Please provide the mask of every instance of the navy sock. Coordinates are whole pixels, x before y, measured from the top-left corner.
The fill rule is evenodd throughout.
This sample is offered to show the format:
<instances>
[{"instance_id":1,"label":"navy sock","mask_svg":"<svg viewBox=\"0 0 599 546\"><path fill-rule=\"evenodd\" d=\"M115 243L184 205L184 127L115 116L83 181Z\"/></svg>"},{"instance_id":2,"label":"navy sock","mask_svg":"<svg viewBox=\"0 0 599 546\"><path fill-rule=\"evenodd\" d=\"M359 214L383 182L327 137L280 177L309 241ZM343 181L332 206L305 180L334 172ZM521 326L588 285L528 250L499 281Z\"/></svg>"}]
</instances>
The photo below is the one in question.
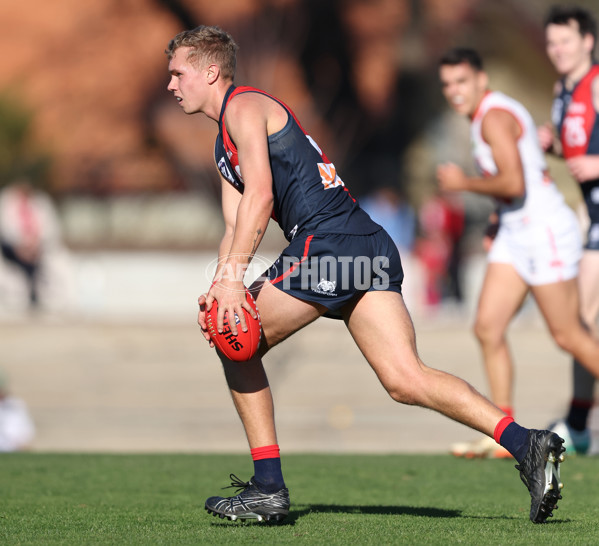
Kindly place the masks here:
<instances>
[{"instance_id":1,"label":"navy sock","mask_svg":"<svg viewBox=\"0 0 599 546\"><path fill-rule=\"evenodd\" d=\"M528 434L529 430L512 421L504 430L500 438L500 445L504 447L507 451L511 453L518 463L522 462L528 451Z\"/></svg>"},{"instance_id":2,"label":"navy sock","mask_svg":"<svg viewBox=\"0 0 599 546\"><path fill-rule=\"evenodd\" d=\"M254 481L260 490L265 493L273 493L285 487L285 483L283 478L280 458L267 458L254 461Z\"/></svg>"}]
</instances>

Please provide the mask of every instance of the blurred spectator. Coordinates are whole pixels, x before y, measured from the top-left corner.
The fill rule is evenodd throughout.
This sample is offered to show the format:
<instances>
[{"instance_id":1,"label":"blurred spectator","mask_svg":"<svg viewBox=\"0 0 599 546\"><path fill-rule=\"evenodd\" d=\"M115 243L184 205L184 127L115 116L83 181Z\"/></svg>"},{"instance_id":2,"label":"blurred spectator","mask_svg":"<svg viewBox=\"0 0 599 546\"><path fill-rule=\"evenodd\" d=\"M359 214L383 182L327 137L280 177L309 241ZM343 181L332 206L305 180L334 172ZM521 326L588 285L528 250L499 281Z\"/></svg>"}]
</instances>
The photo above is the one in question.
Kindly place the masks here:
<instances>
[{"instance_id":1,"label":"blurred spectator","mask_svg":"<svg viewBox=\"0 0 599 546\"><path fill-rule=\"evenodd\" d=\"M15 272L21 273L26 282L26 295L30 308L36 308L40 303L40 287L43 281L46 286L55 272L54 256L64 252L61 242L61 236L58 218L54 206L47 195L34 187L28 179L19 179L0 190L0 243L1 247L0 266L0 297L3 295L1 291L13 293L4 295L14 296L15 288L14 278Z\"/></svg>"},{"instance_id":2,"label":"blurred spectator","mask_svg":"<svg viewBox=\"0 0 599 546\"><path fill-rule=\"evenodd\" d=\"M413 209L398 189L390 186L384 186L377 189L371 194L360 200L360 206L369 214L372 219L386 230L395 242L403 259L403 253L411 253L414 247L416 224L416 216Z\"/></svg>"},{"instance_id":3,"label":"blurred spectator","mask_svg":"<svg viewBox=\"0 0 599 546\"><path fill-rule=\"evenodd\" d=\"M0 452L7 452L20 451L29 448L34 437L35 431L33 423L24 401L16 397L9 394L6 376L0 368Z\"/></svg>"},{"instance_id":4,"label":"blurred spectator","mask_svg":"<svg viewBox=\"0 0 599 546\"><path fill-rule=\"evenodd\" d=\"M416 245L416 254L426 269L425 301L428 306L437 306L445 298L452 298L458 303L462 303L463 297L460 280L460 265L461 261L460 242L464 229L464 210L461 202L456 196L438 192L421 207L419 214L419 222L421 234Z\"/></svg>"}]
</instances>

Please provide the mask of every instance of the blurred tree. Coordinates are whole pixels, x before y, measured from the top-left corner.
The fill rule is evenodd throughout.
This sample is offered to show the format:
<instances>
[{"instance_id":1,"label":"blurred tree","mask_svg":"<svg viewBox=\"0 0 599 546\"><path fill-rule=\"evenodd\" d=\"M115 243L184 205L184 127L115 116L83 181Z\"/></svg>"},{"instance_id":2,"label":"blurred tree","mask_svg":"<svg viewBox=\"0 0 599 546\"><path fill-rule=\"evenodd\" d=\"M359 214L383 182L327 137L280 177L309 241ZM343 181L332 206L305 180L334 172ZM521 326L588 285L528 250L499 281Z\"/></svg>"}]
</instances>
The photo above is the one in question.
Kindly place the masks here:
<instances>
[{"instance_id":1,"label":"blurred tree","mask_svg":"<svg viewBox=\"0 0 599 546\"><path fill-rule=\"evenodd\" d=\"M5 92L0 95L0 184L5 184L17 178L26 178L36 185L45 187L47 183L47 178L51 161L49 155L41 151L35 146L31 133L33 118L33 114L9 93Z\"/></svg>"}]
</instances>

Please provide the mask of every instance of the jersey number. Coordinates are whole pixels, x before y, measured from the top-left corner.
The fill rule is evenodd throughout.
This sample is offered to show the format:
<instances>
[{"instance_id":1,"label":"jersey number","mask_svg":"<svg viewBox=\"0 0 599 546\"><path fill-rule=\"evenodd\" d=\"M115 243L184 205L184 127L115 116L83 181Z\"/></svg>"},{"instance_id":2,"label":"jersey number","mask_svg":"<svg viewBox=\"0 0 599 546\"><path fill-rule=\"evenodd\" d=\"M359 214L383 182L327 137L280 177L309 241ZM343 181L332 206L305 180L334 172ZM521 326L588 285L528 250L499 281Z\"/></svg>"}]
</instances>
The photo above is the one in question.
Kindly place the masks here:
<instances>
[{"instance_id":1,"label":"jersey number","mask_svg":"<svg viewBox=\"0 0 599 546\"><path fill-rule=\"evenodd\" d=\"M587 139L585 128L585 121L583 117L579 116L574 116L572 117L568 117L564 120L565 128L565 142L570 147L578 147L586 145Z\"/></svg>"}]
</instances>

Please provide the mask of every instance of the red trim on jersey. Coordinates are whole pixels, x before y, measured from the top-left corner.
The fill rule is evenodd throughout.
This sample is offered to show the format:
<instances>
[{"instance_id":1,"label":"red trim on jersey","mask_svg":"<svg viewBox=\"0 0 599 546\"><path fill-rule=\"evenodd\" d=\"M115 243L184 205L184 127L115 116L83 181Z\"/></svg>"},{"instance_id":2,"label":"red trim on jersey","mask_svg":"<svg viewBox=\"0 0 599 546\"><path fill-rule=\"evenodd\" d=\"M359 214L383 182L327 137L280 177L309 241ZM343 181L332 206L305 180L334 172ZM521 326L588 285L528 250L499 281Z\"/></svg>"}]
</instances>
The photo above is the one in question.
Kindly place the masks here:
<instances>
[{"instance_id":1,"label":"red trim on jersey","mask_svg":"<svg viewBox=\"0 0 599 546\"><path fill-rule=\"evenodd\" d=\"M477 118L480 112L481 106L485 99L491 92L490 90L487 90L476 107L474 112L471 117L473 121Z\"/></svg>"},{"instance_id":2,"label":"red trim on jersey","mask_svg":"<svg viewBox=\"0 0 599 546\"><path fill-rule=\"evenodd\" d=\"M310 235L306 240L304 248L303 256L298 262L294 262L287 271L283 273L278 277L270 281L271 284L275 284L279 282L288 276L302 263L307 259L308 255L309 248L313 235Z\"/></svg>"},{"instance_id":3,"label":"red trim on jersey","mask_svg":"<svg viewBox=\"0 0 599 546\"><path fill-rule=\"evenodd\" d=\"M232 98L244 92L255 92L267 96L282 106L294 120L307 139L309 135L303 127L291 108L279 99L264 91L250 86L241 86L235 88L228 98L223 110L222 119L222 134L225 151L233 168L243 183L239 167L238 151L235 145L229 136L226 126L224 112ZM315 141L310 137L315 149L322 159L323 163L327 164L331 163L326 155L318 145L316 145ZM343 183L343 189L355 204L356 200L351 194L348 188ZM275 220L274 212L271 216Z\"/></svg>"},{"instance_id":4,"label":"red trim on jersey","mask_svg":"<svg viewBox=\"0 0 599 546\"><path fill-rule=\"evenodd\" d=\"M286 110L293 118L304 134L304 135L308 136L308 134L303 127L290 107L286 105L283 101L264 91L250 86L239 86L241 87L236 87L230 95L225 105L225 109L233 97L245 92L255 92L266 96L283 106ZM223 134L223 139L227 152L229 147L235 158L237 159L237 149L229 137L226 128L226 126L223 113L223 120L222 124ZM324 163L330 163L325 153L320 149L319 153L322 158ZM236 164L238 166L238 160Z\"/></svg>"}]
</instances>

